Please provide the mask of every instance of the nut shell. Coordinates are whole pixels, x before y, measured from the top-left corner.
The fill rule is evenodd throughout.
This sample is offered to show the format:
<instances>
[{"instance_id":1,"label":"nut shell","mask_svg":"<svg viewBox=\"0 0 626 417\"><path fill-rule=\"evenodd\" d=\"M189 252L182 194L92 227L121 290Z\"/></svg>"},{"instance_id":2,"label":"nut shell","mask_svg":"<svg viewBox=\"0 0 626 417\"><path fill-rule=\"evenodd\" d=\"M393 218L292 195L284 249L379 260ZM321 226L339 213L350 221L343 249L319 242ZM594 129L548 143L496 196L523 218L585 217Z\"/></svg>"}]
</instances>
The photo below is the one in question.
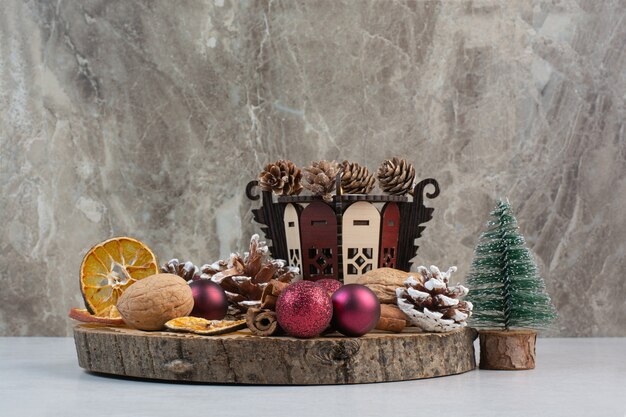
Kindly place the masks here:
<instances>
[{"instance_id":1,"label":"nut shell","mask_svg":"<svg viewBox=\"0 0 626 417\"><path fill-rule=\"evenodd\" d=\"M400 320L392 318L381 317L377 325L376 324L376 329L379 330L394 332L398 333L402 331L406 326L406 320Z\"/></svg>"},{"instance_id":2,"label":"nut shell","mask_svg":"<svg viewBox=\"0 0 626 417\"><path fill-rule=\"evenodd\" d=\"M159 330L163 328L166 322L175 318L189 315L193 309L194 301L191 289L185 280L175 274L156 274L138 281L129 287L118 300L117 307L124 321L129 326L141 330Z\"/></svg>"},{"instance_id":3,"label":"nut shell","mask_svg":"<svg viewBox=\"0 0 626 417\"><path fill-rule=\"evenodd\" d=\"M401 311L397 305L393 304L382 304L381 307L381 317L399 320L403 320L408 321L408 318L405 313Z\"/></svg>"},{"instance_id":4,"label":"nut shell","mask_svg":"<svg viewBox=\"0 0 626 417\"><path fill-rule=\"evenodd\" d=\"M411 273L391 268L380 268L367 272L366 274L359 276L356 282L366 286L372 290L377 296L381 304L396 304L396 288L404 287L404 283L405 281Z\"/></svg>"}]
</instances>

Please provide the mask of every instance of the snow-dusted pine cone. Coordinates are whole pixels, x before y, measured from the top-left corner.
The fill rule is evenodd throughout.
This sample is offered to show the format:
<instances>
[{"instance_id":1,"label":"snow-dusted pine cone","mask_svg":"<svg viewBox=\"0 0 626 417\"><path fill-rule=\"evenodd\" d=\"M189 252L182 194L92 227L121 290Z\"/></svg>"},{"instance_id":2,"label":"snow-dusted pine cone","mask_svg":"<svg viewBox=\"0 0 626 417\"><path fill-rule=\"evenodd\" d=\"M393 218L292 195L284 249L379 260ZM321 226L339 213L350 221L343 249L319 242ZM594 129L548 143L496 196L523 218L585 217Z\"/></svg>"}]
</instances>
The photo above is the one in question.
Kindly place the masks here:
<instances>
[{"instance_id":1,"label":"snow-dusted pine cone","mask_svg":"<svg viewBox=\"0 0 626 417\"><path fill-rule=\"evenodd\" d=\"M473 306L470 302L459 300L468 293L468 289L461 285L449 287L448 283L451 273L458 269L454 266L449 268L447 272L443 273L434 264L429 270L423 266L419 266L416 274L408 277L404 284L405 288L396 288L397 306L409 317L411 324L429 332L447 332L466 325L466 320L471 314Z\"/></svg>"},{"instance_id":2,"label":"snow-dusted pine cone","mask_svg":"<svg viewBox=\"0 0 626 417\"><path fill-rule=\"evenodd\" d=\"M368 194L374 186L375 180L374 175L369 173L368 168L357 163L352 163L346 160L344 160L341 165L341 182L342 192L348 194Z\"/></svg>"},{"instance_id":3,"label":"snow-dusted pine cone","mask_svg":"<svg viewBox=\"0 0 626 417\"><path fill-rule=\"evenodd\" d=\"M303 186L315 195L320 196L326 201L328 202L332 201L332 193L336 187L336 176L339 171L339 167L336 161L327 161L323 160L312 162L310 166L304 169L303 175L306 182Z\"/></svg>"},{"instance_id":4,"label":"snow-dusted pine cone","mask_svg":"<svg viewBox=\"0 0 626 417\"><path fill-rule=\"evenodd\" d=\"M179 276L188 281L198 279L200 278L200 269L191 262L181 262L175 258L169 261L161 266L161 272L166 273L174 274Z\"/></svg>"},{"instance_id":5,"label":"snow-dusted pine cone","mask_svg":"<svg viewBox=\"0 0 626 417\"><path fill-rule=\"evenodd\" d=\"M406 160L395 157L390 160L387 160L382 163L378 170L377 175L380 188L385 192L392 195L404 195L408 193L412 193L415 177L415 170L413 165L406 162Z\"/></svg>"},{"instance_id":6,"label":"snow-dusted pine cone","mask_svg":"<svg viewBox=\"0 0 626 417\"><path fill-rule=\"evenodd\" d=\"M204 265L200 268L203 278L208 278L217 283L225 290L229 303L228 316L235 319L242 319L249 308L260 307L262 291L271 279L275 279L281 282L291 282L299 273L298 268L289 267L284 260L276 260L269 257L269 250L265 241L259 241L259 235L254 234L251 239L249 251L242 256L237 253L232 254L228 260L216 262L210 265Z\"/></svg>"},{"instance_id":7,"label":"snow-dusted pine cone","mask_svg":"<svg viewBox=\"0 0 626 417\"><path fill-rule=\"evenodd\" d=\"M303 187L301 183L302 173L300 169L292 162L288 160L279 160L266 166L265 169L258 175L259 185L263 191L271 191L278 195L297 195L302 191Z\"/></svg>"}]
</instances>

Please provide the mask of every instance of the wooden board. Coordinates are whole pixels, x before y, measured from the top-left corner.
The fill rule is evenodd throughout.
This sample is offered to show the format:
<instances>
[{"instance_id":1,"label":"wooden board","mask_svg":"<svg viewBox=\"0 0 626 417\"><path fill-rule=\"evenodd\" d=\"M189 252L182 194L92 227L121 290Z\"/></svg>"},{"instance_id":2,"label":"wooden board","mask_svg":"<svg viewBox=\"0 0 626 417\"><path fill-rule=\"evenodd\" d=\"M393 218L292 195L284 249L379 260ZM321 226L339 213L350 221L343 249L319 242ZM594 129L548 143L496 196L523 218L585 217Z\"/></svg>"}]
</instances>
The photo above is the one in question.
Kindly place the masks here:
<instances>
[{"instance_id":1,"label":"wooden board","mask_svg":"<svg viewBox=\"0 0 626 417\"><path fill-rule=\"evenodd\" d=\"M475 369L473 342L478 334L474 329L466 328L443 334L431 333L403 333L395 334L375 332L359 338L351 338L333 334L313 339L298 339L287 337L264 338L252 336L247 330L220 336L205 336L168 332L146 332L125 328L106 327L98 325L80 324L73 329L79 365L89 371L137 378L213 383L302 385L317 384L350 384L409 380L457 374Z\"/></svg>"}]
</instances>

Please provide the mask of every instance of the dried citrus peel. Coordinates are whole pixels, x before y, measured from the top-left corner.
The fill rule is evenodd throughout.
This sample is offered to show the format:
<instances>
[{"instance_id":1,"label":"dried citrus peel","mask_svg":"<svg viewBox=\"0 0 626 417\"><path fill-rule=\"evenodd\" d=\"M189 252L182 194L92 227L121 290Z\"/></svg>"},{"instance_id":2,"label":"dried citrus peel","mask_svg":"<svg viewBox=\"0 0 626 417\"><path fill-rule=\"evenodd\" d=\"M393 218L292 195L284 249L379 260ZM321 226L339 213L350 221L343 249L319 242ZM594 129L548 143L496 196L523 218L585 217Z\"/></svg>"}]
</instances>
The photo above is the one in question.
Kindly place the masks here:
<instances>
[{"instance_id":1,"label":"dried citrus peel","mask_svg":"<svg viewBox=\"0 0 626 417\"><path fill-rule=\"evenodd\" d=\"M120 317L115 307L118 299L125 289L138 280L158 273L158 264L155 256L147 246L138 240L127 237L118 237L103 242L93 247L84 257L80 273L80 288L88 311L96 316L105 317Z\"/></svg>"},{"instance_id":2,"label":"dried citrus peel","mask_svg":"<svg viewBox=\"0 0 626 417\"><path fill-rule=\"evenodd\" d=\"M118 317L98 316L91 314L88 310L84 309L72 308L69 313L69 317L77 321L88 323L97 323L109 325L114 326L120 326L125 324L123 320L117 312Z\"/></svg>"},{"instance_id":3,"label":"dried citrus peel","mask_svg":"<svg viewBox=\"0 0 626 417\"><path fill-rule=\"evenodd\" d=\"M245 328L246 324L246 320L209 320L196 317L186 316L170 320L164 325L168 330L187 332L204 335L216 335L228 333Z\"/></svg>"}]
</instances>

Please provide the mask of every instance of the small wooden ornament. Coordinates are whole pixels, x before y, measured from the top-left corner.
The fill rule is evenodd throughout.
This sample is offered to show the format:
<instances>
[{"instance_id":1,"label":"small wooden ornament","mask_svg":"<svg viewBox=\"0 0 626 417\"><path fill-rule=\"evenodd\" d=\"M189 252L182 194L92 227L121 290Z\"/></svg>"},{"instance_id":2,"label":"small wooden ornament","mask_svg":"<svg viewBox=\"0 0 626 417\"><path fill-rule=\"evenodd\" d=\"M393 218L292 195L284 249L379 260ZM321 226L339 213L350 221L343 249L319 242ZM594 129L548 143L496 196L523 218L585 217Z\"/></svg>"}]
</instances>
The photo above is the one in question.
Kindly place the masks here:
<instances>
[{"instance_id":1,"label":"small wooden ornament","mask_svg":"<svg viewBox=\"0 0 626 417\"><path fill-rule=\"evenodd\" d=\"M499 370L526 370L535 368L536 344L537 332L533 330L482 330L479 332L480 344L480 369Z\"/></svg>"}]
</instances>

